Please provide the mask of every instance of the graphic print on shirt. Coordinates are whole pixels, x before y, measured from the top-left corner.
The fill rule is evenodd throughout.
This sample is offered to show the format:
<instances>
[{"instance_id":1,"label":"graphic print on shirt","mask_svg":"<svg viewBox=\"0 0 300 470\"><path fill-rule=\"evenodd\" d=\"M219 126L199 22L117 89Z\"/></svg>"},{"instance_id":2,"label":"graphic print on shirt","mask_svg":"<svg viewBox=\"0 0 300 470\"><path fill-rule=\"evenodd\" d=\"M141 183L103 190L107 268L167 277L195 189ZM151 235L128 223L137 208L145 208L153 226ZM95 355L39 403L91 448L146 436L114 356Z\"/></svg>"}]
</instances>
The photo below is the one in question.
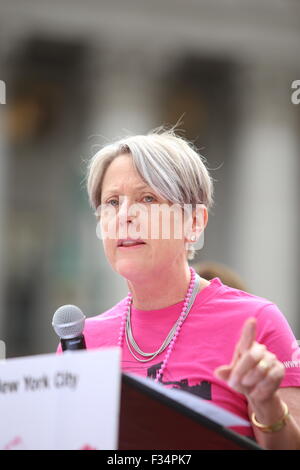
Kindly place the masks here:
<instances>
[{"instance_id":1,"label":"graphic print on shirt","mask_svg":"<svg viewBox=\"0 0 300 470\"><path fill-rule=\"evenodd\" d=\"M163 385L173 385L175 386L170 388L172 388L184 390L197 396L207 400L211 400L211 383L207 381L202 381L197 384L192 386L188 384L188 379L183 379L179 381L163 381L163 373L158 381ZM161 362L154 365L147 369L147 377L150 378L155 379L155 378L163 363Z\"/></svg>"},{"instance_id":2,"label":"graphic print on shirt","mask_svg":"<svg viewBox=\"0 0 300 470\"><path fill-rule=\"evenodd\" d=\"M211 383L207 381L199 381L199 383L195 385L189 385L188 379L186 378L179 381L165 381L163 373L159 380L162 385L174 385L171 388L179 389L193 394L201 398L208 400L212 400ZM156 377L162 365L162 362L155 364L150 367L146 369L146 365L144 366L135 364L135 367L132 368L133 362L129 361L125 361L128 367L124 366L124 360L123 363L123 368L124 372L128 371L129 372L137 373L139 374L142 368L144 371L143 375L154 380Z\"/></svg>"}]
</instances>

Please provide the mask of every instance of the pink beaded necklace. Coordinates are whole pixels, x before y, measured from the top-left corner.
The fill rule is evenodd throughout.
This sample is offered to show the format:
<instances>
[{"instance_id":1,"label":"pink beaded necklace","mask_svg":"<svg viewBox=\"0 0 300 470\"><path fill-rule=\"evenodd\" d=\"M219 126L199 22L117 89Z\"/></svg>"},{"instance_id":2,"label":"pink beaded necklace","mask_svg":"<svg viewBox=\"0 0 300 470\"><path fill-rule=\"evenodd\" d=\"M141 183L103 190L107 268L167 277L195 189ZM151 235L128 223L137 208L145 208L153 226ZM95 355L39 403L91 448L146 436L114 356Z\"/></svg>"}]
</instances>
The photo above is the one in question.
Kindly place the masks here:
<instances>
[{"instance_id":1,"label":"pink beaded necklace","mask_svg":"<svg viewBox=\"0 0 300 470\"><path fill-rule=\"evenodd\" d=\"M144 353L145 356L153 355L152 359L142 360L137 358L133 353L129 345L126 323L130 325L130 317L132 301L132 295L129 291L125 303L126 306L122 317L118 341L118 346L122 349L124 336L126 336L129 351L138 361L145 362L148 360L152 360L158 353L163 351L167 346L169 344L166 354L161 367L154 381L158 382L164 371L168 362L170 356L174 348L175 342L179 335L181 327L191 308L197 292L197 289L200 283L200 278L195 272L194 268L190 267L191 278L188 290L184 300L182 312L174 326L174 332L167 342L165 339L166 346L161 348L155 353ZM197 277L197 284L196 281L196 275Z\"/></svg>"}]
</instances>

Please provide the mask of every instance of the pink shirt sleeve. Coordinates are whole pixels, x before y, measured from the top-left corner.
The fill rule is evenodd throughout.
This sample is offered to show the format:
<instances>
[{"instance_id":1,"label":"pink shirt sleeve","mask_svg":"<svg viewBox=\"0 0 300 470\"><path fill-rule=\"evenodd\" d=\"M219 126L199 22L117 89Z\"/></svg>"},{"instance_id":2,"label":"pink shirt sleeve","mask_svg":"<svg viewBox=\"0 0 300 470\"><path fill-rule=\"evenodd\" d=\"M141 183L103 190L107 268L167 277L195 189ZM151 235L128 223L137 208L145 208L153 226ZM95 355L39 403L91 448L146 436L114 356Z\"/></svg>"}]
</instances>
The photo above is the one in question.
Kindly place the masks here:
<instances>
[{"instance_id":1,"label":"pink shirt sleeve","mask_svg":"<svg viewBox=\"0 0 300 470\"><path fill-rule=\"evenodd\" d=\"M285 365L285 374L279 387L300 387L300 349L298 345L297 340L287 320L284 315L274 303L269 303L261 309L257 316L257 334L256 341L260 343L265 344L269 351L276 355L278 360L279 360Z\"/></svg>"}]
</instances>

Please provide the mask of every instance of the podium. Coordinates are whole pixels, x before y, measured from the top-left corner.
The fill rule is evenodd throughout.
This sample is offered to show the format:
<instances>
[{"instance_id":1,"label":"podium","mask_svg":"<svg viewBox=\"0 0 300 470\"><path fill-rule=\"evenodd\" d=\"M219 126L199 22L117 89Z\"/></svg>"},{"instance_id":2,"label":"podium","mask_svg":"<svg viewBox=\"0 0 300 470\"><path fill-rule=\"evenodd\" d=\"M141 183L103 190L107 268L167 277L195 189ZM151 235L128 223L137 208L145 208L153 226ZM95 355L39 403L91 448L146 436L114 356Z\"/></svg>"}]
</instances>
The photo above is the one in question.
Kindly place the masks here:
<instances>
[{"instance_id":1,"label":"podium","mask_svg":"<svg viewBox=\"0 0 300 470\"><path fill-rule=\"evenodd\" d=\"M151 387L145 382L130 374L122 373L121 388L121 398L118 445L118 450L251 450L265 450L249 438L241 435L231 430L185 405L169 395L163 394L163 387Z\"/></svg>"},{"instance_id":2,"label":"podium","mask_svg":"<svg viewBox=\"0 0 300 470\"><path fill-rule=\"evenodd\" d=\"M249 422L206 400L186 391L167 387L149 378L127 373L122 373L120 367L120 348L114 348L85 350L60 355L52 354L10 359L0 362L0 449L11 450L83 450L91 449L100 450L170 450L263 449L250 439L227 428L231 426L249 426Z\"/></svg>"}]
</instances>

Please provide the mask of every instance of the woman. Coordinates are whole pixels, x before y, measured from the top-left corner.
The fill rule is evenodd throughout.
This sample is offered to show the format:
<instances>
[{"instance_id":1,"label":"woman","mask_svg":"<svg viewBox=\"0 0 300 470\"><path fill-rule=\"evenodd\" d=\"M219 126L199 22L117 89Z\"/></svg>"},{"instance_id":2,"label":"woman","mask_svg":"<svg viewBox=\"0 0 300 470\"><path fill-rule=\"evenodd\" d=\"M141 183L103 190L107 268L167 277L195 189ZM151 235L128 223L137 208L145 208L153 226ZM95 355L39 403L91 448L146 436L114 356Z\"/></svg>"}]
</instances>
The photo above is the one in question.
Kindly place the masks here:
<instances>
[{"instance_id":1,"label":"woman","mask_svg":"<svg viewBox=\"0 0 300 470\"><path fill-rule=\"evenodd\" d=\"M198 276L188 263L194 257L195 245L202 235L208 221L208 211L213 203L213 182L203 161L191 145L172 131L155 131L150 134L125 138L101 149L91 160L88 168L87 185L91 206L95 209L100 226L105 254L112 268L126 280L129 290L128 296L107 311L86 321L85 336L88 348L116 345L122 347L122 370L150 377L169 387L181 388L213 402L250 421L252 426L234 430L257 440L261 446L271 449L300 449L300 368L285 368L283 362L291 360L297 348L292 330L277 306L268 300L225 285L216 277L209 282ZM169 236L163 236L166 228L170 229ZM178 227L183 229L178 237Z\"/></svg>"}]
</instances>

